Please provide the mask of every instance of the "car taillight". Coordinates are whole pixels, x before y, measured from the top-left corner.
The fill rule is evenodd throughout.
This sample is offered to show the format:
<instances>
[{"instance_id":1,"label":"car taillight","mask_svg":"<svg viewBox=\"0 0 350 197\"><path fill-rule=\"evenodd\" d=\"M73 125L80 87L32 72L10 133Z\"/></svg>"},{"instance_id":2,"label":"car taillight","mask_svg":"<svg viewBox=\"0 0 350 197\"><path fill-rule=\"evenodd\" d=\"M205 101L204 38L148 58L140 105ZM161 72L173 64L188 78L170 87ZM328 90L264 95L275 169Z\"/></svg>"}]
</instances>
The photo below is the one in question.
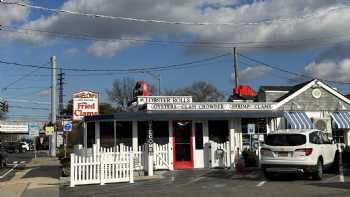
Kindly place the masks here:
<instances>
[{"instance_id":1,"label":"car taillight","mask_svg":"<svg viewBox=\"0 0 350 197\"><path fill-rule=\"evenodd\" d=\"M271 155L271 150L267 148L261 148L260 152L262 156Z\"/></svg>"},{"instance_id":2,"label":"car taillight","mask_svg":"<svg viewBox=\"0 0 350 197\"><path fill-rule=\"evenodd\" d=\"M312 154L312 148L305 148L303 149L296 149L295 152L304 152L306 157L307 156L308 156Z\"/></svg>"}]
</instances>

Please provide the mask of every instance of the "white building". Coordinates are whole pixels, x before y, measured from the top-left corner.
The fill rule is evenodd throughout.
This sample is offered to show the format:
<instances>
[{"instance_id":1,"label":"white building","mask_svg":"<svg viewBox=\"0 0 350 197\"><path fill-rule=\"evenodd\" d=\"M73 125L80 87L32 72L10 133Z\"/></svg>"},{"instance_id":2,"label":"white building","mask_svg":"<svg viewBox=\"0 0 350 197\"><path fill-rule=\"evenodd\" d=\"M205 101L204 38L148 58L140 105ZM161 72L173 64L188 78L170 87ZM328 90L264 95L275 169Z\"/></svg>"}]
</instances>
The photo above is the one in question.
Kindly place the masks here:
<instances>
[{"instance_id":1,"label":"white building","mask_svg":"<svg viewBox=\"0 0 350 197\"><path fill-rule=\"evenodd\" d=\"M160 96L138 97L138 102L135 111L118 113L111 115L103 115L84 117L83 147L90 148L94 143L98 147L113 147L123 144L134 151L143 150L147 152L148 159L154 155L153 161L156 168L179 169L222 167L229 167L233 165L236 155L240 151L248 144L259 139L263 140L263 135L275 129L290 128L317 128L325 131L337 141L350 145L350 101L334 89L321 81L315 80L289 87L273 86L266 86L261 88L256 101L214 102L205 103L199 102L192 102L192 97L180 96ZM163 149L163 154L155 154L162 151ZM249 135L252 131L255 135Z\"/></svg>"}]
</instances>

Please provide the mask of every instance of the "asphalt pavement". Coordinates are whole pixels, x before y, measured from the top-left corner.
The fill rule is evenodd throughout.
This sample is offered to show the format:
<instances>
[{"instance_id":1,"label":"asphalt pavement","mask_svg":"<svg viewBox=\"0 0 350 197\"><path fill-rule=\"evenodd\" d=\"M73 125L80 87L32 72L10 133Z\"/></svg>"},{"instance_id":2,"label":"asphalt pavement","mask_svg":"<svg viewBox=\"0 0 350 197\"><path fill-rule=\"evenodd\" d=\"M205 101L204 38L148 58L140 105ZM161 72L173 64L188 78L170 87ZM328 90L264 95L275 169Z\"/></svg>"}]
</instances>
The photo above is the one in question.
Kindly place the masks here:
<instances>
[{"instance_id":1,"label":"asphalt pavement","mask_svg":"<svg viewBox=\"0 0 350 197\"><path fill-rule=\"evenodd\" d=\"M91 185L77 186L71 189L68 185L60 187L60 197L92 197L141 196L145 197L150 196L162 196L160 197L176 196L187 197L185 196L212 197L220 196L265 197L294 197L299 196L306 197L339 196L350 197L350 174L346 174L344 183L339 182L339 177L335 174L325 174L323 181L315 181L308 177L291 175L278 177L273 181L266 180L262 174L258 171L254 171L243 175L238 175L231 171L227 170L185 170L181 171L167 172L163 174L164 178L140 181L136 181L134 184L126 183L99 185Z\"/></svg>"}]
</instances>

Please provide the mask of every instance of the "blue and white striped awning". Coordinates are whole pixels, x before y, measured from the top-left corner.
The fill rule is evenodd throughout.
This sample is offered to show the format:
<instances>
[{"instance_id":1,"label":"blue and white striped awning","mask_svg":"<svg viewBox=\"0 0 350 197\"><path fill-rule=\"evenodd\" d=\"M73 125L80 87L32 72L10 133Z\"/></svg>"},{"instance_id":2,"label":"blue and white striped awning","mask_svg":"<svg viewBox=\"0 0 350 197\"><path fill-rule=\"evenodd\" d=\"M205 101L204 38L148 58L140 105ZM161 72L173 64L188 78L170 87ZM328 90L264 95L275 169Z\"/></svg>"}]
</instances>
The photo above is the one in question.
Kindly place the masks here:
<instances>
[{"instance_id":1,"label":"blue and white striped awning","mask_svg":"<svg viewBox=\"0 0 350 197\"><path fill-rule=\"evenodd\" d=\"M350 116L349 112L334 112L329 114L331 115L331 116L336 124L337 128L342 129L349 129L350 127Z\"/></svg>"},{"instance_id":2,"label":"blue and white striped awning","mask_svg":"<svg viewBox=\"0 0 350 197\"><path fill-rule=\"evenodd\" d=\"M287 120L287 122L291 129L313 129L314 127L314 126L311 120L306 114L305 112L286 112L285 111L284 116Z\"/></svg>"}]
</instances>

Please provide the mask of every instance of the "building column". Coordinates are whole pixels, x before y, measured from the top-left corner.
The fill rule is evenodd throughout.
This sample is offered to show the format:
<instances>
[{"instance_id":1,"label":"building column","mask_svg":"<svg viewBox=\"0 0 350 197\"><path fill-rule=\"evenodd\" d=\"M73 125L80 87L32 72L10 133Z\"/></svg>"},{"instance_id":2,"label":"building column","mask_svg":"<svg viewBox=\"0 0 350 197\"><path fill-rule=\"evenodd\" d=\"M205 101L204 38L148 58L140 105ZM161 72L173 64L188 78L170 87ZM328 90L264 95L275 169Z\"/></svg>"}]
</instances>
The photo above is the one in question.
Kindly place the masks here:
<instances>
[{"instance_id":1,"label":"building column","mask_svg":"<svg viewBox=\"0 0 350 197\"><path fill-rule=\"evenodd\" d=\"M235 146L236 148L235 139L235 128L234 121L235 120L231 119L229 121L229 152L229 157L230 169L236 168L235 167Z\"/></svg>"},{"instance_id":2,"label":"building column","mask_svg":"<svg viewBox=\"0 0 350 197\"><path fill-rule=\"evenodd\" d=\"M350 146L350 130L345 130L344 133L344 142L346 146Z\"/></svg>"},{"instance_id":3,"label":"building column","mask_svg":"<svg viewBox=\"0 0 350 197\"><path fill-rule=\"evenodd\" d=\"M95 143L99 151L100 149L100 121L96 121L95 124Z\"/></svg>"},{"instance_id":4,"label":"building column","mask_svg":"<svg viewBox=\"0 0 350 197\"><path fill-rule=\"evenodd\" d=\"M132 147L133 151L137 151L138 149L138 121L132 121Z\"/></svg>"},{"instance_id":5,"label":"building column","mask_svg":"<svg viewBox=\"0 0 350 197\"><path fill-rule=\"evenodd\" d=\"M169 157L169 170L174 170L174 149L173 145L174 141L172 140L174 140L173 135L173 121L171 120L169 120L168 123L169 140L169 153L168 151Z\"/></svg>"},{"instance_id":6,"label":"building column","mask_svg":"<svg viewBox=\"0 0 350 197\"><path fill-rule=\"evenodd\" d=\"M209 138L209 134L208 121L206 120L204 121L203 122L203 140L204 148L203 146L204 156L204 167L206 168L210 168L211 166L211 152Z\"/></svg>"},{"instance_id":7,"label":"building column","mask_svg":"<svg viewBox=\"0 0 350 197\"><path fill-rule=\"evenodd\" d=\"M153 134L152 121L149 121L148 124L148 144L147 148L148 152L147 159L147 168L144 168L148 170L147 171L148 176L153 176L153 158L154 154L153 145Z\"/></svg>"},{"instance_id":8,"label":"building column","mask_svg":"<svg viewBox=\"0 0 350 197\"><path fill-rule=\"evenodd\" d=\"M87 149L87 122L83 122L83 140L84 148Z\"/></svg>"},{"instance_id":9,"label":"building column","mask_svg":"<svg viewBox=\"0 0 350 197\"><path fill-rule=\"evenodd\" d=\"M113 131L114 131L113 135L114 149L116 149L117 143L117 124L115 119L113 122Z\"/></svg>"}]
</instances>

